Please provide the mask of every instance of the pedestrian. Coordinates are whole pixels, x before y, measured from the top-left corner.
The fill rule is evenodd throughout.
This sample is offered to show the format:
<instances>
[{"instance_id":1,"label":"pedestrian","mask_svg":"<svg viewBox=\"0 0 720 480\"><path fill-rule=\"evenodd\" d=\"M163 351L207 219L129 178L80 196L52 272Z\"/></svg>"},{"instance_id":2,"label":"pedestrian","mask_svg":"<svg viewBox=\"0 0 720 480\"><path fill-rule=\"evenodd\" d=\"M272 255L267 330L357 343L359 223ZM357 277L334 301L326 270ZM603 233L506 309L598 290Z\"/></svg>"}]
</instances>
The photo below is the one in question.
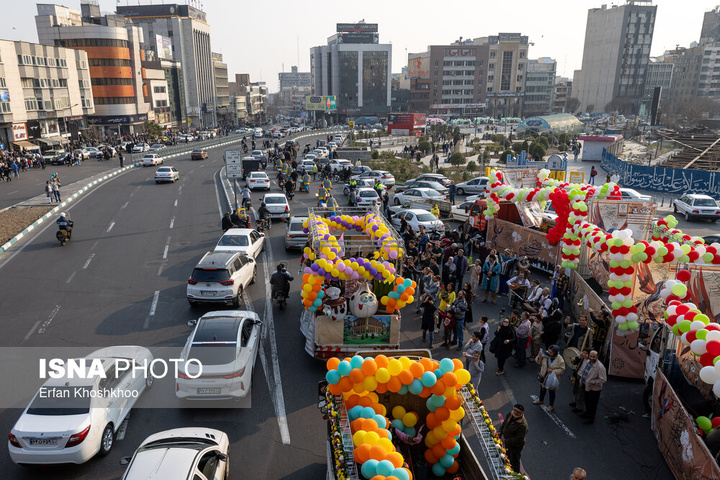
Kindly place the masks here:
<instances>
[{"instance_id":1,"label":"pedestrian","mask_svg":"<svg viewBox=\"0 0 720 480\"><path fill-rule=\"evenodd\" d=\"M466 368L470 374L471 378L471 383L473 387L476 391L479 387L480 382L485 369L485 363L481 360L481 356L479 352L474 352L468 363Z\"/></svg>"},{"instance_id":2,"label":"pedestrian","mask_svg":"<svg viewBox=\"0 0 720 480\"><path fill-rule=\"evenodd\" d=\"M579 413L583 412L585 408L584 393L584 389L580 388L581 379L580 378L580 367L584 361L588 359L591 348L588 348L583 350L580 354L571 361L571 366L573 370L571 381L573 385L573 396L574 400L568 405L573 408L572 413Z\"/></svg>"},{"instance_id":3,"label":"pedestrian","mask_svg":"<svg viewBox=\"0 0 720 480\"><path fill-rule=\"evenodd\" d=\"M124 166L124 156L122 152L122 149L119 149L118 152L118 156L120 164L120 168L123 168Z\"/></svg>"},{"instance_id":4,"label":"pedestrian","mask_svg":"<svg viewBox=\"0 0 720 480\"><path fill-rule=\"evenodd\" d=\"M440 296L440 301L439 310L445 312L451 304L455 301L456 295L453 289L453 285L449 283L441 289Z\"/></svg>"},{"instance_id":5,"label":"pedestrian","mask_svg":"<svg viewBox=\"0 0 720 480\"><path fill-rule=\"evenodd\" d=\"M573 471L572 475L571 475L569 480L586 480L586 472L583 468L577 467L573 470Z\"/></svg>"},{"instance_id":6,"label":"pedestrian","mask_svg":"<svg viewBox=\"0 0 720 480\"><path fill-rule=\"evenodd\" d=\"M58 177L55 177L51 183L54 200L58 202L59 203L61 202L61 198L60 189L61 185Z\"/></svg>"},{"instance_id":7,"label":"pedestrian","mask_svg":"<svg viewBox=\"0 0 720 480\"><path fill-rule=\"evenodd\" d=\"M451 338L455 328L455 321L451 311L442 315L442 324L444 335L443 347L449 349L451 345Z\"/></svg>"},{"instance_id":8,"label":"pedestrian","mask_svg":"<svg viewBox=\"0 0 720 480\"><path fill-rule=\"evenodd\" d=\"M474 319L472 306L474 295L472 289L469 283L465 283L462 289L465 295L465 299L467 303L467 308L465 316L465 325L472 324Z\"/></svg>"},{"instance_id":9,"label":"pedestrian","mask_svg":"<svg viewBox=\"0 0 720 480\"><path fill-rule=\"evenodd\" d=\"M479 324L480 328L478 331L480 334L480 340L482 345L481 354L481 361L486 362L485 350L486 346L489 341L489 331L488 318L485 316L481 316L479 320Z\"/></svg>"},{"instance_id":10,"label":"pedestrian","mask_svg":"<svg viewBox=\"0 0 720 480\"><path fill-rule=\"evenodd\" d=\"M449 200L454 207L455 203L456 185L452 181L448 187L448 190Z\"/></svg>"},{"instance_id":11,"label":"pedestrian","mask_svg":"<svg viewBox=\"0 0 720 480\"><path fill-rule=\"evenodd\" d=\"M422 328L422 338L423 344L426 340L426 335L429 331L429 348L433 347L434 340L435 318L437 309L434 303L432 295L426 292L423 297L423 300L421 305L422 311L421 330Z\"/></svg>"},{"instance_id":12,"label":"pedestrian","mask_svg":"<svg viewBox=\"0 0 720 480\"><path fill-rule=\"evenodd\" d=\"M46 203L52 203L53 193L52 185L51 185L50 181L46 181L45 189L46 197Z\"/></svg>"},{"instance_id":13,"label":"pedestrian","mask_svg":"<svg viewBox=\"0 0 720 480\"><path fill-rule=\"evenodd\" d=\"M541 347L542 335L544 331L544 327L540 318L539 315L534 315L530 318L532 318L530 339L531 339L531 357L536 358L540 351Z\"/></svg>"},{"instance_id":14,"label":"pedestrian","mask_svg":"<svg viewBox=\"0 0 720 480\"><path fill-rule=\"evenodd\" d=\"M570 317L566 317L565 322L567 329L565 334L567 347L572 347L581 350L592 345L593 345L593 334L592 330L588 325L588 320L587 316L583 314L578 319L578 323L570 324Z\"/></svg>"},{"instance_id":15,"label":"pedestrian","mask_svg":"<svg viewBox=\"0 0 720 480\"><path fill-rule=\"evenodd\" d=\"M601 391L603 386L607 381L607 375L605 367L602 363L598 361L598 351L592 350L589 355L588 359L583 361L580 368L581 389L584 391L585 409L580 415L584 419L583 424L593 424L594 422Z\"/></svg>"},{"instance_id":16,"label":"pedestrian","mask_svg":"<svg viewBox=\"0 0 720 480\"><path fill-rule=\"evenodd\" d=\"M542 350L534 360L542 367L538 376L538 380L541 386L539 399L532 403L536 405L543 404L546 393L549 391L549 405L547 409L551 413L554 409L555 395L555 391L559 386L559 381L565 370L565 363L563 358L559 353L559 346L553 345L545 352Z\"/></svg>"},{"instance_id":17,"label":"pedestrian","mask_svg":"<svg viewBox=\"0 0 720 480\"><path fill-rule=\"evenodd\" d=\"M526 437L529 427L524 415L525 407L518 403L513 406L513 409L506 417L498 432L500 436L504 441L508 459L514 472L520 473L521 458L521 454L526 442Z\"/></svg>"},{"instance_id":18,"label":"pedestrian","mask_svg":"<svg viewBox=\"0 0 720 480\"><path fill-rule=\"evenodd\" d=\"M482 302L486 302L490 293L492 293L492 303L496 304L496 297L499 284L499 276L501 272L501 266L494 254L490 254L482 267L482 272L484 275L482 283L482 287L485 292Z\"/></svg>"},{"instance_id":19,"label":"pedestrian","mask_svg":"<svg viewBox=\"0 0 720 480\"><path fill-rule=\"evenodd\" d=\"M531 327L531 323L526 312L523 312L522 319L517 327L516 326L515 333L516 339L515 350L517 358L517 362L514 366L517 368L523 368L526 364L527 348L529 341Z\"/></svg>"},{"instance_id":20,"label":"pedestrian","mask_svg":"<svg viewBox=\"0 0 720 480\"><path fill-rule=\"evenodd\" d=\"M467 369L472 359L474 353L480 354L483 349L483 345L481 341L482 331L475 331L472 335L468 341L463 347L463 356L465 359L465 368Z\"/></svg>"},{"instance_id":21,"label":"pedestrian","mask_svg":"<svg viewBox=\"0 0 720 480\"><path fill-rule=\"evenodd\" d=\"M471 290L474 294L477 293L481 278L482 278L482 265L480 259L475 259L474 263L470 269L470 273L471 275L470 280L470 284Z\"/></svg>"},{"instance_id":22,"label":"pedestrian","mask_svg":"<svg viewBox=\"0 0 720 480\"><path fill-rule=\"evenodd\" d=\"M618 171L617 171L612 175L611 180L611 182L616 184L616 185L620 186L619 184L620 180L620 176Z\"/></svg>"},{"instance_id":23,"label":"pedestrian","mask_svg":"<svg viewBox=\"0 0 720 480\"><path fill-rule=\"evenodd\" d=\"M592 166L591 169L589 179L589 184L591 185L595 185L595 177L597 176L598 172L595 168L595 166Z\"/></svg>"},{"instance_id":24,"label":"pedestrian","mask_svg":"<svg viewBox=\"0 0 720 480\"><path fill-rule=\"evenodd\" d=\"M494 354L497 360L498 368L495 375L500 375L504 374L504 364L511 354L515 337L513 329L510 326L510 320L505 317L497 329L494 337L490 345L490 353Z\"/></svg>"},{"instance_id":25,"label":"pedestrian","mask_svg":"<svg viewBox=\"0 0 720 480\"><path fill-rule=\"evenodd\" d=\"M455 302L451 305L450 310L454 318L455 322L454 334L452 339L451 346L457 345L457 350L461 352L464 338L464 322L467 309L467 302L465 299L465 295L463 290L458 290Z\"/></svg>"},{"instance_id":26,"label":"pedestrian","mask_svg":"<svg viewBox=\"0 0 720 480\"><path fill-rule=\"evenodd\" d=\"M468 269L468 261L464 254L465 253L463 248L459 248L456 255L454 259L455 267L455 277L457 284L456 290L460 291L463 287L463 279Z\"/></svg>"}]
</instances>

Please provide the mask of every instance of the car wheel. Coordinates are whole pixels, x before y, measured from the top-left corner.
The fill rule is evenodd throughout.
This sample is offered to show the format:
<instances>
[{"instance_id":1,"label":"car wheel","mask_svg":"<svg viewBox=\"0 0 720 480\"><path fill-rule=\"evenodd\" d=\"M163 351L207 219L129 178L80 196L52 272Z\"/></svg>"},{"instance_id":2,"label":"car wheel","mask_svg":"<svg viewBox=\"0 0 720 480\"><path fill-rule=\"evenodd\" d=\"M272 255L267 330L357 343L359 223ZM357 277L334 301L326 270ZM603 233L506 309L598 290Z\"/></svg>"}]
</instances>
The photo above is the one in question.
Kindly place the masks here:
<instances>
[{"instance_id":1,"label":"car wheel","mask_svg":"<svg viewBox=\"0 0 720 480\"><path fill-rule=\"evenodd\" d=\"M188 301L190 308L197 308L198 306L197 302L193 301Z\"/></svg>"},{"instance_id":2,"label":"car wheel","mask_svg":"<svg viewBox=\"0 0 720 480\"><path fill-rule=\"evenodd\" d=\"M349 196L349 190L346 188L344 188L343 193L345 196Z\"/></svg>"},{"instance_id":3,"label":"car wheel","mask_svg":"<svg viewBox=\"0 0 720 480\"><path fill-rule=\"evenodd\" d=\"M465 193L464 189L462 188L458 188L456 193L459 195L464 195Z\"/></svg>"},{"instance_id":4,"label":"car wheel","mask_svg":"<svg viewBox=\"0 0 720 480\"><path fill-rule=\"evenodd\" d=\"M685 212L684 217L686 221L690 221L690 217L691 218L688 212Z\"/></svg>"},{"instance_id":5,"label":"car wheel","mask_svg":"<svg viewBox=\"0 0 720 480\"><path fill-rule=\"evenodd\" d=\"M233 308L237 309L240 305L240 298L242 295L242 290L243 292L242 286L240 286L237 294L233 300L232 303Z\"/></svg>"},{"instance_id":6,"label":"car wheel","mask_svg":"<svg viewBox=\"0 0 720 480\"><path fill-rule=\"evenodd\" d=\"M394 203L395 205L399 205L401 204L400 200L396 197L394 199Z\"/></svg>"},{"instance_id":7,"label":"car wheel","mask_svg":"<svg viewBox=\"0 0 720 480\"><path fill-rule=\"evenodd\" d=\"M254 267L253 271L253 275L251 279L250 284L254 284L256 283L257 273L257 267Z\"/></svg>"},{"instance_id":8,"label":"car wheel","mask_svg":"<svg viewBox=\"0 0 720 480\"><path fill-rule=\"evenodd\" d=\"M103 431L101 436L101 440L99 454L101 456L105 456L109 454L114 444L114 440L115 436L112 424L108 424Z\"/></svg>"}]
</instances>

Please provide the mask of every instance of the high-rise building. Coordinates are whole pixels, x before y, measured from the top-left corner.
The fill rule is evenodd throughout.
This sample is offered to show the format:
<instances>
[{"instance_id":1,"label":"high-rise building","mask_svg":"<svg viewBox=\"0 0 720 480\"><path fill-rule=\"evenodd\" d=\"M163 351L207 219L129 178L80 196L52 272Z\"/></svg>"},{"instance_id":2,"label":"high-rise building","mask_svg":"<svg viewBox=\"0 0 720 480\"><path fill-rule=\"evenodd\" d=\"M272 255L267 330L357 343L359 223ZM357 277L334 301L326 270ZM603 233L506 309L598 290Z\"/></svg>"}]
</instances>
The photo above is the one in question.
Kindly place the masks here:
<instances>
[{"instance_id":1,"label":"high-rise building","mask_svg":"<svg viewBox=\"0 0 720 480\"><path fill-rule=\"evenodd\" d=\"M186 115L193 126L200 128L216 125L216 94L210 34L210 27L207 22L206 13L189 5L177 4L150 4L148 5L117 6L116 11L117 15L125 18L142 30L144 42L152 48L168 51L172 54L172 58L181 61L183 73L182 79L186 105ZM170 40L163 44L163 37Z\"/></svg>"},{"instance_id":2,"label":"high-rise building","mask_svg":"<svg viewBox=\"0 0 720 480\"><path fill-rule=\"evenodd\" d=\"M627 114L637 114L644 100L645 80L653 35L657 7L647 0L627 0L627 4L623 5L602 6L588 11L582 66L574 75L572 96L579 100L581 112L607 112L616 111Z\"/></svg>"},{"instance_id":3,"label":"high-rise building","mask_svg":"<svg viewBox=\"0 0 720 480\"><path fill-rule=\"evenodd\" d=\"M337 24L337 33L330 37L327 45L310 48L311 74L313 93L320 96L336 96L337 113L342 116L373 115L382 115L391 111L391 76L392 44L379 44L378 25L360 22L353 24Z\"/></svg>"},{"instance_id":4,"label":"high-rise building","mask_svg":"<svg viewBox=\"0 0 720 480\"><path fill-rule=\"evenodd\" d=\"M542 57L537 59L532 59L527 62L526 78L525 83L525 94L523 102L523 116L527 117L547 115L552 113L555 89L555 83L557 62L549 57Z\"/></svg>"},{"instance_id":5,"label":"high-rise building","mask_svg":"<svg viewBox=\"0 0 720 480\"><path fill-rule=\"evenodd\" d=\"M215 96L216 100L215 105L217 112L218 125L228 124L232 123L232 116L229 108L230 100L228 82L228 69L227 64L223 62L222 54L213 52L213 68L214 74Z\"/></svg>"},{"instance_id":6,"label":"high-rise building","mask_svg":"<svg viewBox=\"0 0 720 480\"><path fill-rule=\"evenodd\" d=\"M720 6L718 6L713 9L705 13L704 15L700 38L701 38L700 43L715 42L720 40Z\"/></svg>"},{"instance_id":7,"label":"high-rise building","mask_svg":"<svg viewBox=\"0 0 720 480\"><path fill-rule=\"evenodd\" d=\"M667 99L669 103L678 104L687 103L698 96L698 87L700 72L703 65L703 47L694 43L691 47L687 48L679 47L665 52L660 58L663 62L673 64L672 81L668 95L662 95Z\"/></svg>"},{"instance_id":8,"label":"high-rise building","mask_svg":"<svg viewBox=\"0 0 720 480\"><path fill-rule=\"evenodd\" d=\"M291 66L291 72L283 72L279 73L279 91L277 95L278 101L284 105L296 108L301 108L304 104L305 96L312 94L312 81L310 72L299 72L297 66Z\"/></svg>"},{"instance_id":9,"label":"high-rise building","mask_svg":"<svg viewBox=\"0 0 720 480\"><path fill-rule=\"evenodd\" d=\"M0 142L6 150L44 150L81 140L86 116L94 113L88 55L83 51L17 41L0 40Z\"/></svg>"},{"instance_id":10,"label":"high-rise building","mask_svg":"<svg viewBox=\"0 0 720 480\"><path fill-rule=\"evenodd\" d=\"M562 77L556 77L554 91L553 106L552 113L576 113L568 108L567 102L572 90L572 82L570 79Z\"/></svg>"},{"instance_id":11,"label":"high-rise building","mask_svg":"<svg viewBox=\"0 0 720 480\"><path fill-rule=\"evenodd\" d=\"M652 57L649 61L645 84L645 88L644 95L645 99L644 104L652 103L652 99L656 88L660 87L662 97L667 96L670 92L672 81L674 65L663 61L656 57ZM647 109L645 115L651 114Z\"/></svg>"},{"instance_id":12,"label":"high-rise building","mask_svg":"<svg viewBox=\"0 0 720 480\"><path fill-rule=\"evenodd\" d=\"M487 73L485 86L488 112L492 117L519 117L523 115L523 101L525 93L526 72L529 44L528 37L517 33L501 33L497 35L475 39L472 44L483 45L488 45L488 54Z\"/></svg>"},{"instance_id":13,"label":"high-rise building","mask_svg":"<svg viewBox=\"0 0 720 480\"><path fill-rule=\"evenodd\" d=\"M234 99L235 105L234 113L238 115L237 119L239 123L249 123L253 124L265 122L267 115L267 96L268 92L265 82L250 82L250 78L249 74L235 74L235 81L228 84L230 99Z\"/></svg>"}]
</instances>

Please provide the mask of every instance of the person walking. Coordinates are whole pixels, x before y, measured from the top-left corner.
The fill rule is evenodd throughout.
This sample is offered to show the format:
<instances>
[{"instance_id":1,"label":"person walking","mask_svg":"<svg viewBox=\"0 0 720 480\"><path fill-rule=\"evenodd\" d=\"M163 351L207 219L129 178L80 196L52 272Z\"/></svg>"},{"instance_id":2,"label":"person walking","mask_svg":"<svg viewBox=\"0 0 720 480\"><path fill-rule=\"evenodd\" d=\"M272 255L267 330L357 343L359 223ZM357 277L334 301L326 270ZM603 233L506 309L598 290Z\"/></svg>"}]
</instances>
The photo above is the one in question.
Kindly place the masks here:
<instances>
[{"instance_id":1,"label":"person walking","mask_svg":"<svg viewBox=\"0 0 720 480\"><path fill-rule=\"evenodd\" d=\"M490 254L482 267L483 278L482 287L485 292L482 302L486 302L490 293L492 293L492 301L494 305L496 302L496 297L499 284L499 276L501 272L501 266L494 254Z\"/></svg>"},{"instance_id":2,"label":"person walking","mask_svg":"<svg viewBox=\"0 0 720 480\"><path fill-rule=\"evenodd\" d=\"M421 305L422 311L421 330L422 328L422 341L425 342L427 333L429 332L429 343L428 348L432 349L434 341L435 319L437 309L434 303L432 295L428 292L426 292L423 297L423 301Z\"/></svg>"},{"instance_id":3,"label":"person walking","mask_svg":"<svg viewBox=\"0 0 720 480\"><path fill-rule=\"evenodd\" d=\"M124 166L124 156L122 152L122 149L119 149L118 152L118 156L120 164L120 168L123 168Z\"/></svg>"},{"instance_id":4,"label":"person walking","mask_svg":"<svg viewBox=\"0 0 720 480\"><path fill-rule=\"evenodd\" d=\"M455 322L454 332L451 346L457 345L457 351L461 351L463 346L464 334L464 322L467 309L467 302L465 299L465 295L463 290L457 291L457 296L455 302L451 305L450 310L454 318Z\"/></svg>"},{"instance_id":5,"label":"person walking","mask_svg":"<svg viewBox=\"0 0 720 480\"><path fill-rule=\"evenodd\" d=\"M500 375L504 374L504 366L507 359L511 356L515 335L508 318L505 318L497 329L490 347L490 352L494 354L497 360L498 368L495 375Z\"/></svg>"},{"instance_id":6,"label":"person walking","mask_svg":"<svg viewBox=\"0 0 720 480\"><path fill-rule=\"evenodd\" d=\"M580 388L581 381L580 374L580 368L583 362L589 358L589 353L592 349L588 348L581 352L576 358L572 360L570 366L573 370L571 381L573 384L573 401L569 405L572 409L572 413L581 413L585 410L584 392L584 388Z\"/></svg>"},{"instance_id":7,"label":"person walking","mask_svg":"<svg viewBox=\"0 0 720 480\"><path fill-rule=\"evenodd\" d=\"M533 404L539 405L544 403L545 394L549 391L549 405L547 409L551 413L554 409L555 395L555 391L559 386L559 381L565 370L565 363L563 358L559 353L559 347L556 345L552 345L545 354L542 350L535 360L541 367L538 379L541 385L539 399L533 402Z\"/></svg>"},{"instance_id":8,"label":"person walking","mask_svg":"<svg viewBox=\"0 0 720 480\"><path fill-rule=\"evenodd\" d=\"M56 201L61 204L61 198L60 189L61 185L58 177L55 177L51 183L52 187L52 191L55 202Z\"/></svg>"},{"instance_id":9,"label":"person walking","mask_svg":"<svg viewBox=\"0 0 720 480\"><path fill-rule=\"evenodd\" d=\"M471 291L475 294L477 294L478 289L482 275L482 265L480 259L476 259L473 264L470 268L470 281Z\"/></svg>"},{"instance_id":10,"label":"person walking","mask_svg":"<svg viewBox=\"0 0 720 480\"><path fill-rule=\"evenodd\" d=\"M455 204L455 196L457 187L456 186L454 182L451 182L449 186L448 185L448 190L449 200L454 207Z\"/></svg>"},{"instance_id":11,"label":"person walking","mask_svg":"<svg viewBox=\"0 0 720 480\"><path fill-rule=\"evenodd\" d=\"M499 435L504 442L509 462L514 472L520 473L521 459L521 453L526 443L526 438L529 428L527 421L524 416L525 407L522 404L518 403L513 406L513 410L507 415L498 431Z\"/></svg>"},{"instance_id":12,"label":"person walking","mask_svg":"<svg viewBox=\"0 0 720 480\"><path fill-rule=\"evenodd\" d=\"M607 381L607 375L605 367L602 363L598 361L598 351L592 350L589 355L588 359L583 361L580 368L581 389L584 391L585 411L579 415L584 419L583 424L593 424L594 422L601 391L603 386Z\"/></svg>"},{"instance_id":13,"label":"person walking","mask_svg":"<svg viewBox=\"0 0 720 480\"><path fill-rule=\"evenodd\" d=\"M479 356L481 356L479 352L474 352L468 361L466 358L466 362L468 362L467 369L470 374L471 378L471 383L473 387L476 391L479 387L480 382L485 369L485 365Z\"/></svg>"},{"instance_id":14,"label":"person walking","mask_svg":"<svg viewBox=\"0 0 720 480\"><path fill-rule=\"evenodd\" d=\"M592 166L591 169L589 179L589 184L591 185L595 185L595 177L597 176L598 172L595 167L596 166Z\"/></svg>"},{"instance_id":15,"label":"person walking","mask_svg":"<svg viewBox=\"0 0 720 480\"><path fill-rule=\"evenodd\" d=\"M53 195L53 191L52 186L50 181L46 181L46 184L44 189L46 194L46 203L52 203Z\"/></svg>"}]
</instances>

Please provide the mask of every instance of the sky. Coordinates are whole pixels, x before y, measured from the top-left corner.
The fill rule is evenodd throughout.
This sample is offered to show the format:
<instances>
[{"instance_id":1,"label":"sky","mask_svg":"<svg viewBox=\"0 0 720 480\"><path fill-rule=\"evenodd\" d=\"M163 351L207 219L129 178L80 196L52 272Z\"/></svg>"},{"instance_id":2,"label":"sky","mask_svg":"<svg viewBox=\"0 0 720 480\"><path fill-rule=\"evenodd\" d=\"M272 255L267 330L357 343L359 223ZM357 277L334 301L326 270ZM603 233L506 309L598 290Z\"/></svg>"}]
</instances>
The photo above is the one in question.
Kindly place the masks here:
<instances>
[{"instance_id":1,"label":"sky","mask_svg":"<svg viewBox=\"0 0 720 480\"><path fill-rule=\"evenodd\" d=\"M506 32L522 33L530 38L529 58L550 57L557 61L557 75L572 78L573 71L581 67L588 8L598 8L603 4L625 4L625 0L506 0L502 1L456 0L451 2L422 0L411 2L400 0L326 1L316 0L274 0L269 2L240 0L201 0L195 4L207 13L213 51L222 53L231 81L236 73L249 73L251 81L265 81L271 93L278 90L278 73L297 65L300 72L310 72L309 48L327 44L327 38L335 33L336 23L353 23L361 20L379 24L380 43L392 43L392 73L400 73L402 67L407 65L407 53L426 52L427 46L448 44L460 38L475 38ZM651 53L654 57L677 45L686 46L699 39L704 13L720 4L720 0L656 0L651 3L658 7ZM37 12L35 2L13 2L13 8L5 8L0 19L0 39L38 42L34 18ZM177 2L154 0L99 0L102 12L113 12L116 5L131 5L155 3L187 3L183 0ZM81 0L64 0L57 3L79 11Z\"/></svg>"}]
</instances>

